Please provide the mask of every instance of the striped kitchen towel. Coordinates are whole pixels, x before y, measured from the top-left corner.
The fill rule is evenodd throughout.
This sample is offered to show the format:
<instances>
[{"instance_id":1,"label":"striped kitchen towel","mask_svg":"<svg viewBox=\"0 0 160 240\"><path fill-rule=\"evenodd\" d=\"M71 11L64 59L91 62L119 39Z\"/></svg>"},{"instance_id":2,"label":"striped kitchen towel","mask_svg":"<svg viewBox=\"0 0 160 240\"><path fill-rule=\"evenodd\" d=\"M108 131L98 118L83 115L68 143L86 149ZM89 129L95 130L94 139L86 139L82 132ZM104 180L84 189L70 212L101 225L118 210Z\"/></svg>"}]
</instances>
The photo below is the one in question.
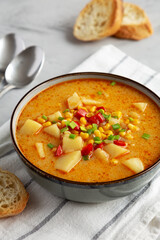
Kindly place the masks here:
<instances>
[{"instance_id":1,"label":"striped kitchen towel","mask_svg":"<svg viewBox=\"0 0 160 240\"><path fill-rule=\"evenodd\" d=\"M0 220L0 239L5 240L20 240L24 239L29 240L36 239L41 240L45 239L50 240L84 240L144 240L156 240L160 235L160 176L158 175L149 183L139 191L129 196L115 200L98 204L83 204L62 199L52 195L30 178L18 159L17 155L13 149L9 134L9 122L8 122L0 128L0 167L16 174L21 179L30 195L30 199L26 208L22 213L17 216ZM108 45L103 47L97 52L91 56L71 72L87 71L106 72L122 75L128 77L145 85L160 96L160 86L159 82L160 76L158 73L135 60L111 45Z\"/></svg>"}]
</instances>

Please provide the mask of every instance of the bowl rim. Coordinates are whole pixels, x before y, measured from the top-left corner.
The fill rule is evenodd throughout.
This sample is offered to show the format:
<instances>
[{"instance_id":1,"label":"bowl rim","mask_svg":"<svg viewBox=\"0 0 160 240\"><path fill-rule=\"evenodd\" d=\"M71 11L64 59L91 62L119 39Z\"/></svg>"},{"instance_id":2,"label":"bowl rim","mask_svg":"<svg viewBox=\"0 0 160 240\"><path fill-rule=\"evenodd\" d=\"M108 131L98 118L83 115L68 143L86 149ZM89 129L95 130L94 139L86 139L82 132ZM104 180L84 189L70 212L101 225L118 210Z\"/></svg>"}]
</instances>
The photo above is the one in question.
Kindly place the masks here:
<instances>
[{"instance_id":1,"label":"bowl rim","mask_svg":"<svg viewBox=\"0 0 160 240\"><path fill-rule=\"evenodd\" d=\"M75 181L69 180L55 176L44 171L40 169L34 165L23 155L18 146L14 138L13 129L13 121L14 115L19 105L25 98L28 95L34 90L40 86L44 84L44 86L47 82L57 80L61 78L79 76L86 75L90 76L90 75L94 76L93 75L97 76L97 80L98 79L98 75L101 77L116 78L113 80L116 81L116 79L120 79L125 82L122 83L130 86L127 82L133 83L135 85L139 86L147 91L155 98L160 102L160 97L155 93L151 90L142 84L136 81L129 78L114 74L110 73L100 72L73 72L75 73L70 73L57 76L44 81L39 84L35 86L31 89L19 100L14 109L11 116L10 127L10 132L12 141L15 149L17 153L21 156L21 161L23 158L23 163L33 171L39 174L40 176L50 180L54 182L60 183L64 185L68 184L73 187L75 186L84 187L88 186L94 188L99 188L105 186L113 186L119 184L123 184L129 182L131 182L140 177L144 177L145 174L152 171L155 167L159 165L160 161L160 156L158 159L155 163L148 168L142 171L141 172L128 177L116 180L111 181L99 182L85 182ZM145 93L138 89L138 91L139 91L146 95ZM75 79L69 80L66 81L74 81ZM48 88L49 87L42 89L42 91ZM88 78L85 76L84 79ZM132 87L136 89L133 85ZM91 79L94 77L90 77ZM153 99L151 100L155 102ZM100 79L103 80L102 78ZM110 80L112 79L107 79Z\"/></svg>"}]
</instances>

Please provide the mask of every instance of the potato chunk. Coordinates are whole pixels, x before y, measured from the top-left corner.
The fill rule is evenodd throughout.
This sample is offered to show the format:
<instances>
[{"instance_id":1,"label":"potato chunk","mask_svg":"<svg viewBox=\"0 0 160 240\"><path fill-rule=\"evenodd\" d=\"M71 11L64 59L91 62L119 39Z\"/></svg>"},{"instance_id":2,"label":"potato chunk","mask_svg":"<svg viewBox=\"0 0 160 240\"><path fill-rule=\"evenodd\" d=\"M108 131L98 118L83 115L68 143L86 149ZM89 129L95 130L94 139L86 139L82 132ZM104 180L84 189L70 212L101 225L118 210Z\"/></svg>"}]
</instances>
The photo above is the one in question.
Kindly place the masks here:
<instances>
[{"instance_id":1,"label":"potato chunk","mask_svg":"<svg viewBox=\"0 0 160 240\"><path fill-rule=\"evenodd\" d=\"M99 148L97 148L94 152L94 156L99 159L101 160L105 160L107 163L109 159L109 154L103 150Z\"/></svg>"},{"instance_id":2,"label":"potato chunk","mask_svg":"<svg viewBox=\"0 0 160 240\"><path fill-rule=\"evenodd\" d=\"M44 127L44 132L45 132L55 137L55 138L59 138L60 136L60 130L57 125L58 124L52 124L54 125L49 126L45 128Z\"/></svg>"},{"instance_id":3,"label":"potato chunk","mask_svg":"<svg viewBox=\"0 0 160 240\"><path fill-rule=\"evenodd\" d=\"M74 94L70 97L69 97L67 101L68 101L68 105L70 109L76 109L77 107L82 105L81 99L80 98L76 92L74 92Z\"/></svg>"},{"instance_id":4,"label":"potato chunk","mask_svg":"<svg viewBox=\"0 0 160 240\"><path fill-rule=\"evenodd\" d=\"M142 161L138 158L131 158L122 162L125 166L132 170L133 172L138 173L144 170L144 167Z\"/></svg>"},{"instance_id":5,"label":"potato chunk","mask_svg":"<svg viewBox=\"0 0 160 240\"><path fill-rule=\"evenodd\" d=\"M130 152L129 150L124 148L112 143L109 144L105 146L104 145L104 150L109 154L111 159L114 158L118 157L122 155L126 154Z\"/></svg>"},{"instance_id":6,"label":"potato chunk","mask_svg":"<svg viewBox=\"0 0 160 240\"><path fill-rule=\"evenodd\" d=\"M41 158L45 158L45 155L43 143L38 142L36 143L35 144L39 157Z\"/></svg>"},{"instance_id":7,"label":"potato chunk","mask_svg":"<svg viewBox=\"0 0 160 240\"><path fill-rule=\"evenodd\" d=\"M109 120L109 124L113 125L119 123L120 121L120 119L114 118L111 117Z\"/></svg>"},{"instance_id":8,"label":"potato chunk","mask_svg":"<svg viewBox=\"0 0 160 240\"><path fill-rule=\"evenodd\" d=\"M141 103L133 103L133 105L141 111L144 112L147 106L147 103L139 102Z\"/></svg>"},{"instance_id":9,"label":"potato chunk","mask_svg":"<svg viewBox=\"0 0 160 240\"><path fill-rule=\"evenodd\" d=\"M36 133L42 126L41 124L33 120L29 119L27 119L22 127L21 126L20 132L23 134L31 135Z\"/></svg>"},{"instance_id":10,"label":"potato chunk","mask_svg":"<svg viewBox=\"0 0 160 240\"><path fill-rule=\"evenodd\" d=\"M69 138L69 134L64 134L62 144L63 151L67 153L67 152L71 152L79 150L82 150L83 145L83 141L81 137L79 136L74 139Z\"/></svg>"},{"instance_id":11,"label":"potato chunk","mask_svg":"<svg viewBox=\"0 0 160 240\"><path fill-rule=\"evenodd\" d=\"M62 117L62 115L60 111L59 111L55 112L55 113L48 116L48 118L51 122L54 121L58 121L58 118L61 117Z\"/></svg>"},{"instance_id":12,"label":"potato chunk","mask_svg":"<svg viewBox=\"0 0 160 240\"><path fill-rule=\"evenodd\" d=\"M68 153L64 155L63 155L56 160L55 164L55 168L65 172L69 172L81 159L81 151L73 151L75 152Z\"/></svg>"},{"instance_id":13,"label":"potato chunk","mask_svg":"<svg viewBox=\"0 0 160 240\"><path fill-rule=\"evenodd\" d=\"M83 97L81 97L82 102L86 105L98 105L102 104L102 102L91 99Z\"/></svg>"}]
</instances>

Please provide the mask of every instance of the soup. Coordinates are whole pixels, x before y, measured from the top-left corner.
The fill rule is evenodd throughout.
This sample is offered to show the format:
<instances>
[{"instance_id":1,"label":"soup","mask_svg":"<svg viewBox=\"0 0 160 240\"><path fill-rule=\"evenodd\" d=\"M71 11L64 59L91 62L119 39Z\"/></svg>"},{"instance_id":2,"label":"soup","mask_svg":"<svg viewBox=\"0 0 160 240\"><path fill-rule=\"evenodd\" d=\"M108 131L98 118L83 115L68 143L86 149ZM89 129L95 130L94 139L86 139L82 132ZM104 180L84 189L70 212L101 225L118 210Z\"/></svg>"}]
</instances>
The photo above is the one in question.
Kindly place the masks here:
<instances>
[{"instance_id":1,"label":"soup","mask_svg":"<svg viewBox=\"0 0 160 240\"><path fill-rule=\"evenodd\" d=\"M52 175L69 180L83 182L103 182L121 179L128 177L140 172L154 164L158 159L160 155L160 114L158 106L148 97L139 91L129 86L120 83L96 79L84 79L65 82L54 85L46 89L38 94L25 106L20 115L17 123L16 136L19 147L24 156L34 165L40 169Z\"/></svg>"}]
</instances>

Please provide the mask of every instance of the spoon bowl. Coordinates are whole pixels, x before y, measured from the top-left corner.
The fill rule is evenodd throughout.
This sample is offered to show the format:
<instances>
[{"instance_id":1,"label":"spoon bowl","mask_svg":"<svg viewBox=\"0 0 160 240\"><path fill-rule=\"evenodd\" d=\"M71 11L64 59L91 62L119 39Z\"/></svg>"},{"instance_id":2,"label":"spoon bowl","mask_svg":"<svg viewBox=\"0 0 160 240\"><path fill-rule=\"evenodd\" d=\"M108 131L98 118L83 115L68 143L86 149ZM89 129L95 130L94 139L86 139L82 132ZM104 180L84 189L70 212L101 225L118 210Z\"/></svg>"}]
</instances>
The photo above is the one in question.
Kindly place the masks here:
<instances>
[{"instance_id":1,"label":"spoon bowl","mask_svg":"<svg viewBox=\"0 0 160 240\"><path fill-rule=\"evenodd\" d=\"M44 61L44 54L43 50L39 47L35 46L31 46L23 51L18 55L14 58L8 66L5 72L5 80L7 83L0 92L0 97L2 96L8 91L13 88L21 88L31 83L40 71L43 65Z\"/></svg>"},{"instance_id":2,"label":"spoon bowl","mask_svg":"<svg viewBox=\"0 0 160 240\"><path fill-rule=\"evenodd\" d=\"M16 55L20 53L23 49L24 51L25 46L23 41L20 37L13 33L5 35L3 38L0 39L0 72L5 72L6 69L8 65Z\"/></svg>"}]
</instances>

